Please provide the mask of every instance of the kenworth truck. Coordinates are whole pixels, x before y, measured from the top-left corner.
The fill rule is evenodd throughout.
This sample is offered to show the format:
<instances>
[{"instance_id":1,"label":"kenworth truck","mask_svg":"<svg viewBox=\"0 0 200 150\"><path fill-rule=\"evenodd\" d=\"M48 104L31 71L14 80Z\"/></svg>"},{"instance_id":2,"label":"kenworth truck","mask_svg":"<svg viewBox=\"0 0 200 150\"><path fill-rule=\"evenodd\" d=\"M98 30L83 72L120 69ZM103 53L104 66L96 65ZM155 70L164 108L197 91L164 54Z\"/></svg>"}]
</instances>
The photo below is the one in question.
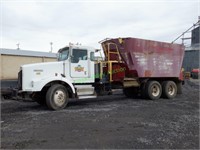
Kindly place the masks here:
<instances>
[{"instance_id":1,"label":"kenworth truck","mask_svg":"<svg viewBox=\"0 0 200 150\"><path fill-rule=\"evenodd\" d=\"M42 105L46 105L51 109L56 110L65 108L70 98L82 99L93 98L97 97L99 95L112 94L112 88L121 88L126 96L131 98L133 97L140 96L147 99L156 100L162 96L163 97L171 99L175 97L177 93L181 93L181 86L183 79L181 70L184 52L183 45L176 44L133 38L116 38L114 39L106 39L100 42L104 52L105 60L95 60L95 53L98 51L91 47L85 47L83 46L70 44L69 46L62 48L58 51L58 62L53 62L23 65L20 70L18 77L20 94L22 96L26 94L30 95L31 98Z\"/></svg>"}]
</instances>

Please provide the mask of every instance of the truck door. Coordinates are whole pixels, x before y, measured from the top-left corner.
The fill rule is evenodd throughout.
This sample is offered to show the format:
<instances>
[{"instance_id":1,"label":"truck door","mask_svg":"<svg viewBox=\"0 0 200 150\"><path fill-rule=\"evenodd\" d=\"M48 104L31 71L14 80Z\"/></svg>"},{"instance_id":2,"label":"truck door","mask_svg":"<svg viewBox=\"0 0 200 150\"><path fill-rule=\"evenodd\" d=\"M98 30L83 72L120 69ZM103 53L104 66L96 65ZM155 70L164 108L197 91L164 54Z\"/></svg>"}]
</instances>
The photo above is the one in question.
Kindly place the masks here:
<instances>
[{"instance_id":1,"label":"truck door","mask_svg":"<svg viewBox=\"0 0 200 150\"><path fill-rule=\"evenodd\" d=\"M85 49L72 49L71 57L70 70L71 74L70 72L72 78L84 78L89 77L89 68L88 51Z\"/></svg>"}]
</instances>

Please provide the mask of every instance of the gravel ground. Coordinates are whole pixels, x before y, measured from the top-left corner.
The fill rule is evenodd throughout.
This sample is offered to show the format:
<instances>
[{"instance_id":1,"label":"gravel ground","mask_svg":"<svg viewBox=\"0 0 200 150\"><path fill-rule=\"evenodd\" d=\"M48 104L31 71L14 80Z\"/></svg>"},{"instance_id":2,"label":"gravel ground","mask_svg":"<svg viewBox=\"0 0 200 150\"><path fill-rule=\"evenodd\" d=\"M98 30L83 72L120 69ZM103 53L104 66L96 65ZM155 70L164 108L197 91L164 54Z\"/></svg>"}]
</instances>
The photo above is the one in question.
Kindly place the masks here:
<instances>
[{"instance_id":1,"label":"gravel ground","mask_svg":"<svg viewBox=\"0 0 200 150\"><path fill-rule=\"evenodd\" d=\"M38 105L36 102L28 101L5 100L1 101L1 149L8 149L70 149L74 148L79 149L94 149L98 148L103 149L160 149L199 149L199 86L197 82L187 81L183 88L183 94L177 96L174 100L162 99L155 101L139 99L128 99L119 92L111 96L104 96L97 99L79 100L71 101L66 109L59 111L51 111L42 106Z\"/></svg>"}]
</instances>

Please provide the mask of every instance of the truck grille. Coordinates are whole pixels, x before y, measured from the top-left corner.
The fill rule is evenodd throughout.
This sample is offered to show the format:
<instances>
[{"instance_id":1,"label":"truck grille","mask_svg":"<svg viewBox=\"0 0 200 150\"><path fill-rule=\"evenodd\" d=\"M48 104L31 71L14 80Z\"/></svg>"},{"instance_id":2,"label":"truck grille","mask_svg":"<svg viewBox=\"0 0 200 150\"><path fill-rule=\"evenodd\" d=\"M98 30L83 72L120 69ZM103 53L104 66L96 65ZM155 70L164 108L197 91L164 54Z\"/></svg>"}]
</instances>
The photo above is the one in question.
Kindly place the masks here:
<instances>
[{"instance_id":1,"label":"truck grille","mask_svg":"<svg viewBox=\"0 0 200 150\"><path fill-rule=\"evenodd\" d=\"M21 90L22 90L22 69L18 74L18 89Z\"/></svg>"}]
</instances>

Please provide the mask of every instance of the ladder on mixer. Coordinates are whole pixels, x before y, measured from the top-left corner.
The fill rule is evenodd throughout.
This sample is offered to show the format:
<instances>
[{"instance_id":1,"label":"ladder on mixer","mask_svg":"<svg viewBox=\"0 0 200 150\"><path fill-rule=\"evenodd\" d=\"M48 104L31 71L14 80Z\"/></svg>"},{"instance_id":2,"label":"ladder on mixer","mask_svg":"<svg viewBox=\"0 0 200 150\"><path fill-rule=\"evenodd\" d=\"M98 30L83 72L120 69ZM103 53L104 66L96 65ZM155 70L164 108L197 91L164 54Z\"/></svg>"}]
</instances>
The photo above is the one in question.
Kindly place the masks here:
<instances>
[{"instance_id":1,"label":"ladder on mixer","mask_svg":"<svg viewBox=\"0 0 200 150\"><path fill-rule=\"evenodd\" d=\"M111 43L102 44L103 50L104 50L104 54L107 55L104 57L108 58L105 60L110 61L121 61L121 57L119 52L117 44L113 43L109 42ZM111 60L111 54L113 54L117 55L117 59L119 60ZM115 48L116 49L111 49L112 44Z\"/></svg>"},{"instance_id":2,"label":"ladder on mixer","mask_svg":"<svg viewBox=\"0 0 200 150\"><path fill-rule=\"evenodd\" d=\"M108 66L109 80L112 81L113 81L112 76L113 72L112 74L113 70L113 64L116 63L123 63L122 58L121 58L117 44L116 44L112 42L110 42L106 43L102 44L102 45L104 52L106 60L107 61L101 62L101 66L103 66L103 64L107 64ZM113 54L117 56L115 57L118 59L112 60L112 59L111 55ZM114 47L114 49L111 49L111 47ZM101 70L101 74L103 71L104 70Z\"/></svg>"}]
</instances>

